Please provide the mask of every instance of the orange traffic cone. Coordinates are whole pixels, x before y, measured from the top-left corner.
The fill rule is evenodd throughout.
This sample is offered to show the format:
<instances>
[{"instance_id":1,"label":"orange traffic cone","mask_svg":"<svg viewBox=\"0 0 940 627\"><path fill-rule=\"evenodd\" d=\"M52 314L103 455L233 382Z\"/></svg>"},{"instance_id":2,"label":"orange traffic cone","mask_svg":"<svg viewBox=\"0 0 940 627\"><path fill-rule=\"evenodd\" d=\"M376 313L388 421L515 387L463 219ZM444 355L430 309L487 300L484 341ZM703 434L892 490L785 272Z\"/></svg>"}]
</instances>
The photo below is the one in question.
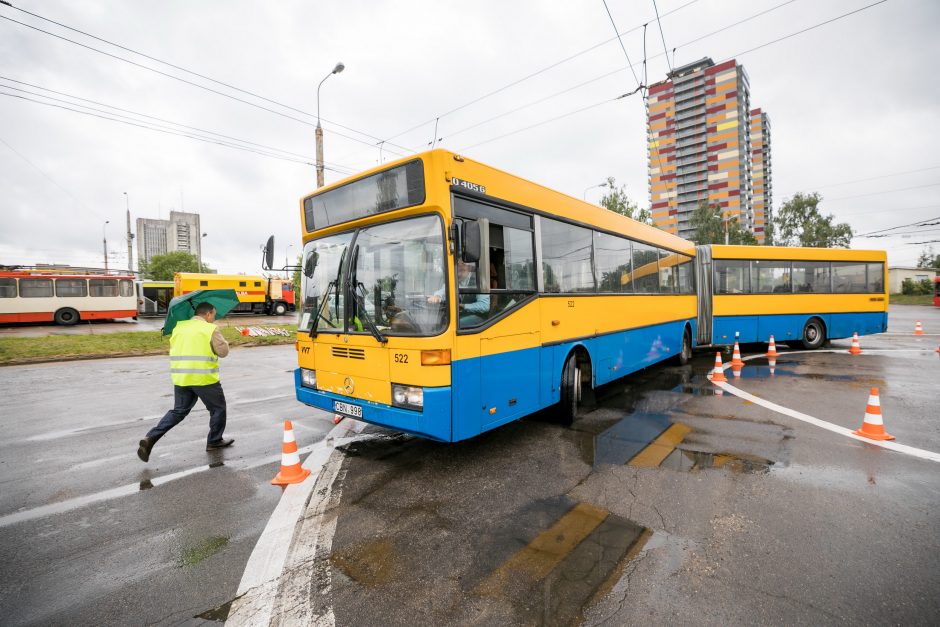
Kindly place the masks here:
<instances>
[{"instance_id":1,"label":"orange traffic cone","mask_svg":"<svg viewBox=\"0 0 940 627\"><path fill-rule=\"evenodd\" d=\"M854 332L853 335L851 348L847 351L851 354L856 355L862 353L860 346L857 332Z\"/></svg>"},{"instance_id":2,"label":"orange traffic cone","mask_svg":"<svg viewBox=\"0 0 940 627\"><path fill-rule=\"evenodd\" d=\"M914 334L917 335L923 335L924 333L922 326L920 320L916 321Z\"/></svg>"},{"instance_id":3,"label":"orange traffic cone","mask_svg":"<svg viewBox=\"0 0 940 627\"><path fill-rule=\"evenodd\" d=\"M738 341L736 340L734 344L732 360L731 365L739 368L744 366L744 363L741 357Z\"/></svg>"},{"instance_id":4,"label":"orange traffic cone","mask_svg":"<svg viewBox=\"0 0 940 627\"><path fill-rule=\"evenodd\" d=\"M778 355L775 345L774 337L772 334L770 337L768 352L766 354L767 357L777 357Z\"/></svg>"},{"instance_id":5,"label":"orange traffic cone","mask_svg":"<svg viewBox=\"0 0 940 627\"><path fill-rule=\"evenodd\" d=\"M275 485L285 485L303 482L311 473L310 469L302 468L300 461L291 421L288 420L284 422L284 432L282 450L282 458L281 469L271 483Z\"/></svg>"},{"instance_id":6,"label":"orange traffic cone","mask_svg":"<svg viewBox=\"0 0 940 627\"><path fill-rule=\"evenodd\" d=\"M344 416L339 414L334 414L333 420L333 424L338 424L343 420Z\"/></svg>"},{"instance_id":7,"label":"orange traffic cone","mask_svg":"<svg viewBox=\"0 0 940 627\"><path fill-rule=\"evenodd\" d=\"M881 412L879 396L877 388L871 388L862 427L852 433L874 440L894 440L895 437L885 432Z\"/></svg>"},{"instance_id":8,"label":"orange traffic cone","mask_svg":"<svg viewBox=\"0 0 940 627\"><path fill-rule=\"evenodd\" d=\"M712 382L727 382L728 380L723 371L722 363L720 355L720 352L716 352L715 364L713 370L708 377Z\"/></svg>"}]
</instances>

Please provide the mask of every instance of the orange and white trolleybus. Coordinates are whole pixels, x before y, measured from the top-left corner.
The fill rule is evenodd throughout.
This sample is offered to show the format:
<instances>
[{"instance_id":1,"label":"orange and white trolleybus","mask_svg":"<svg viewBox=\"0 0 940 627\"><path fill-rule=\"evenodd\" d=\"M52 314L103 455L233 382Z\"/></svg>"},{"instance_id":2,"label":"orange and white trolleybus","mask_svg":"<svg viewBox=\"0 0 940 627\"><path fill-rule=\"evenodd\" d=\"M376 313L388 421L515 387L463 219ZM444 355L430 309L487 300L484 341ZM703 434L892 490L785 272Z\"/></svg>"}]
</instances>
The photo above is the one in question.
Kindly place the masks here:
<instances>
[{"instance_id":1,"label":"orange and white trolleybus","mask_svg":"<svg viewBox=\"0 0 940 627\"><path fill-rule=\"evenodd\" d=\"M134 277L129 275L85 274L54 274L43 271L18 271L14 272L0 272L0 324L28 322L54 322L61 325L72 325L84 320L128 318L137 316L137 299L135 295Z\"/></svg>"}]
</instances>

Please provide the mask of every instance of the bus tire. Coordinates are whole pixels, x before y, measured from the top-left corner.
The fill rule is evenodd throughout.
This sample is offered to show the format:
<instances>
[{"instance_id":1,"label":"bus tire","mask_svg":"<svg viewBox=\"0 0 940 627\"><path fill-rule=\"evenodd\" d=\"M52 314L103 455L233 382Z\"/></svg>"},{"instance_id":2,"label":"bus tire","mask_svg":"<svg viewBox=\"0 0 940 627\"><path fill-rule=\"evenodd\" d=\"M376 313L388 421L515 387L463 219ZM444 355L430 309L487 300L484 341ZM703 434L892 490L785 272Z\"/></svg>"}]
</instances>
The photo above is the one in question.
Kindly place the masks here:
<instances>
[{"instance_id":1,"label":"bus tire","mask_svg":"<svg viewBox=\"0 0 940 627\"><path fill-rule=\"evenodd\" d=\"M56 324L64 326L71 326L77 324L80 320L80 314L75 309L69 308L62 308L55 312L54 316L54 320Z\"/></svg>"},{"instance_id":2,"label":"bus tire","mask_svg":"<svg viewBox=\"0 0 940 627\"><path fill-rule=\"evenodd\" d=\"M691 330L687 325L684 329L682 343L680 352L677 358L679 365L686 365L692 360L692 347Z\"/></svg>"},{"instance_id":3,"label":"bus tire","mask_svg":"<svg viewBox=\"0 0 940 627\"><path fill-rule=\"evenodd\" d=\"M278 316L286 314L287 309L286 304L282 302L278 302L273 305L273 314Z\"/></svg>"},{"instance_id":4,"label":"bus tire","mask_svg":"<svg viewBox=\"0 0 940 627\"><path fill-rule=\"evenodd\" d=\"M563 425L572 425L578 414L578 409L581 399L581 369L578 364L575 352L571 352L566 360L561 379L560 393L561 399L558 407L559 419Z\"/></svg>"},{"instance_id":5,"label":"bus tire","mask_svg":"<svg viewBox=\"0 0 940 627\"><path fill-rule=\"evenodd\" d=\"M821 319L815 317L809 319L804 326L802 337L800 343L805 350L814 350L819 348L825 344L826 340L826 332L825 325Z\"/></svg>"}]
</instances>

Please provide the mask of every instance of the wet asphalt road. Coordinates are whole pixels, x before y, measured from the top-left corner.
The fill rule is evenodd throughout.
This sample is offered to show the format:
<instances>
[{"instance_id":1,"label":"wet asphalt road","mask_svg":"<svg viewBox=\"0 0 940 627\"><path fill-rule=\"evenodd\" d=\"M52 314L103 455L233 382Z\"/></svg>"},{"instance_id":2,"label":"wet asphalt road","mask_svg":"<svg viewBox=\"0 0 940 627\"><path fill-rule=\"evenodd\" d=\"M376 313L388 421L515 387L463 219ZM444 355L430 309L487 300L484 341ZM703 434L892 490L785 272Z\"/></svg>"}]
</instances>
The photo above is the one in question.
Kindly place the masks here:
<instances>
[{"instance_id":1,"label":"wet asphalt road","mask_svg":"<svg viewBox=\"0 0 940 627\"><path fill-rule=\"evenodd\" d=\"M296 365L293 345L234 349L221 365L228 404L227 434L237 440L231 448L210 453L204 450L209 416L201 404L154 448L149 465L136 459L137 442L173 402L166 357L128 358L0 368L0 380L9 392L0 401L0 543L0 624L179 624L232 598L249 555L282 491L269 483L279 465L283 419L292 419L301 446L314 443L332 426L328 416L295 402L291 372ZM11 524L10 516L58 503L65 511ZM158 479L194 469L201 471L161 485ZM110 498L84 506L81 499L95 499L109 489L118 492Z\"/></svg>"},{"instance_id":2,"label":"wet asphalt road","mask_svg":"<svg viewBox=\"0 0 940 627\"><path fill-rule=\"evenodd\" d=\"M468 442L446 445L401 437L350 445L346 463L336 532L321 589L330 587L329 599L313 594L311 601L322 613L331 602L337 624L555 624L622 625L645 624L936 624L940 617L940 468L938 464L860 443L781 415L729 395L718 396L704 376L715 357L701 353L690 367L657 367L599 391L598 405L568 430L541 417L512 424ZM844 352L782 355L771 377L766 360L751 361L735 385L765 398L848 428L860 427L871 386L879 386L887 430L908 445L940 452L940 357L933 351L940 342L940 311L898 307L892 313L890 335L863 338L863 348L923 349L905 353L849 355ZM912 335L915 315L938 335L918 339ZM660 448L647 446L658 434L671 435ZM838 341L833 348L848 349L848 341Z\"/></svg>"},{"instance_id":3,"label":"wet asphalt road","mask_svg":"<svg viewBox=\"0 0 940 627\"><path fill-rule=\"evenodd\" d=\"M311 569L319 573L307 602L315 609L331 610L337 624L732 624L937 623L939 618L940 470L937 464L853 441L727 395L717 396L705 377L714 353L702 353L687 367L659 366L597 391L596 404L570 429L542 414L450 446L394 434L347 446L338 482L334 550ZM234 448L210 454L203 450L208 415L200 407L159 444L146 468L135 456L136 442L172 401L164 357L151 357L0 368L0 380L14 391L0 402L0 615L4 624L198 624L223 617L252 550L281 493L269 484L279 460L281 419L293 419L301 447L315 443L332 425L327 416L293 401L293 346L236 349L222 365ZM886 428L904 444L940 452L938 335L914 338L913 318L923 319L929 333L940 334L940 309L892 308L889 335L862 338L862 348L927 349L887 354L782 354L771 377L766 360L751 361L734 385L762 397L852 429L860 426L870 386L879 386ZM87 504L74 500L115 490L109 499ZM195 473L161 484L160 478L191 470ZM58 504L62 512L36 510Z\"/></svg>"}]
</instances>

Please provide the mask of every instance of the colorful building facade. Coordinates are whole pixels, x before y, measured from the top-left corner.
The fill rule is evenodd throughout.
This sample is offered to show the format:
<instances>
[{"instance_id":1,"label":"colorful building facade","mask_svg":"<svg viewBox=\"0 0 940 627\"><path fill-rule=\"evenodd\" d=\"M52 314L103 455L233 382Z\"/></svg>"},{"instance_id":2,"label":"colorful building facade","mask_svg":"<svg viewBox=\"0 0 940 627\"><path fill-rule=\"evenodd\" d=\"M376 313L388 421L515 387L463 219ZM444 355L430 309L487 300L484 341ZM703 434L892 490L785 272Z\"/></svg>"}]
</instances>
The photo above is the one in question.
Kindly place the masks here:
<instances>
[{"instance_id":1,"label":"colorful building facade","mask_svg":"<svg viewBox=\"0 0 940 627\"><path fill-rule=\"evenodd\" d=\"M743 67L733 60L716 65L709 57L672 70L666 80L649 87L647 103L650 200L654 224L659 228L686 238L695 235L691 225L692 212L704 201L720 207L725 218L738 220L743 227L753 232L761 243L770 206L769 119L759 109L760 138L753 137L753 122L749 99L749 81ZM758 212L754 205L753 168L755 154L760 156L761 205Z\"/></svg>"}]
</instances>

